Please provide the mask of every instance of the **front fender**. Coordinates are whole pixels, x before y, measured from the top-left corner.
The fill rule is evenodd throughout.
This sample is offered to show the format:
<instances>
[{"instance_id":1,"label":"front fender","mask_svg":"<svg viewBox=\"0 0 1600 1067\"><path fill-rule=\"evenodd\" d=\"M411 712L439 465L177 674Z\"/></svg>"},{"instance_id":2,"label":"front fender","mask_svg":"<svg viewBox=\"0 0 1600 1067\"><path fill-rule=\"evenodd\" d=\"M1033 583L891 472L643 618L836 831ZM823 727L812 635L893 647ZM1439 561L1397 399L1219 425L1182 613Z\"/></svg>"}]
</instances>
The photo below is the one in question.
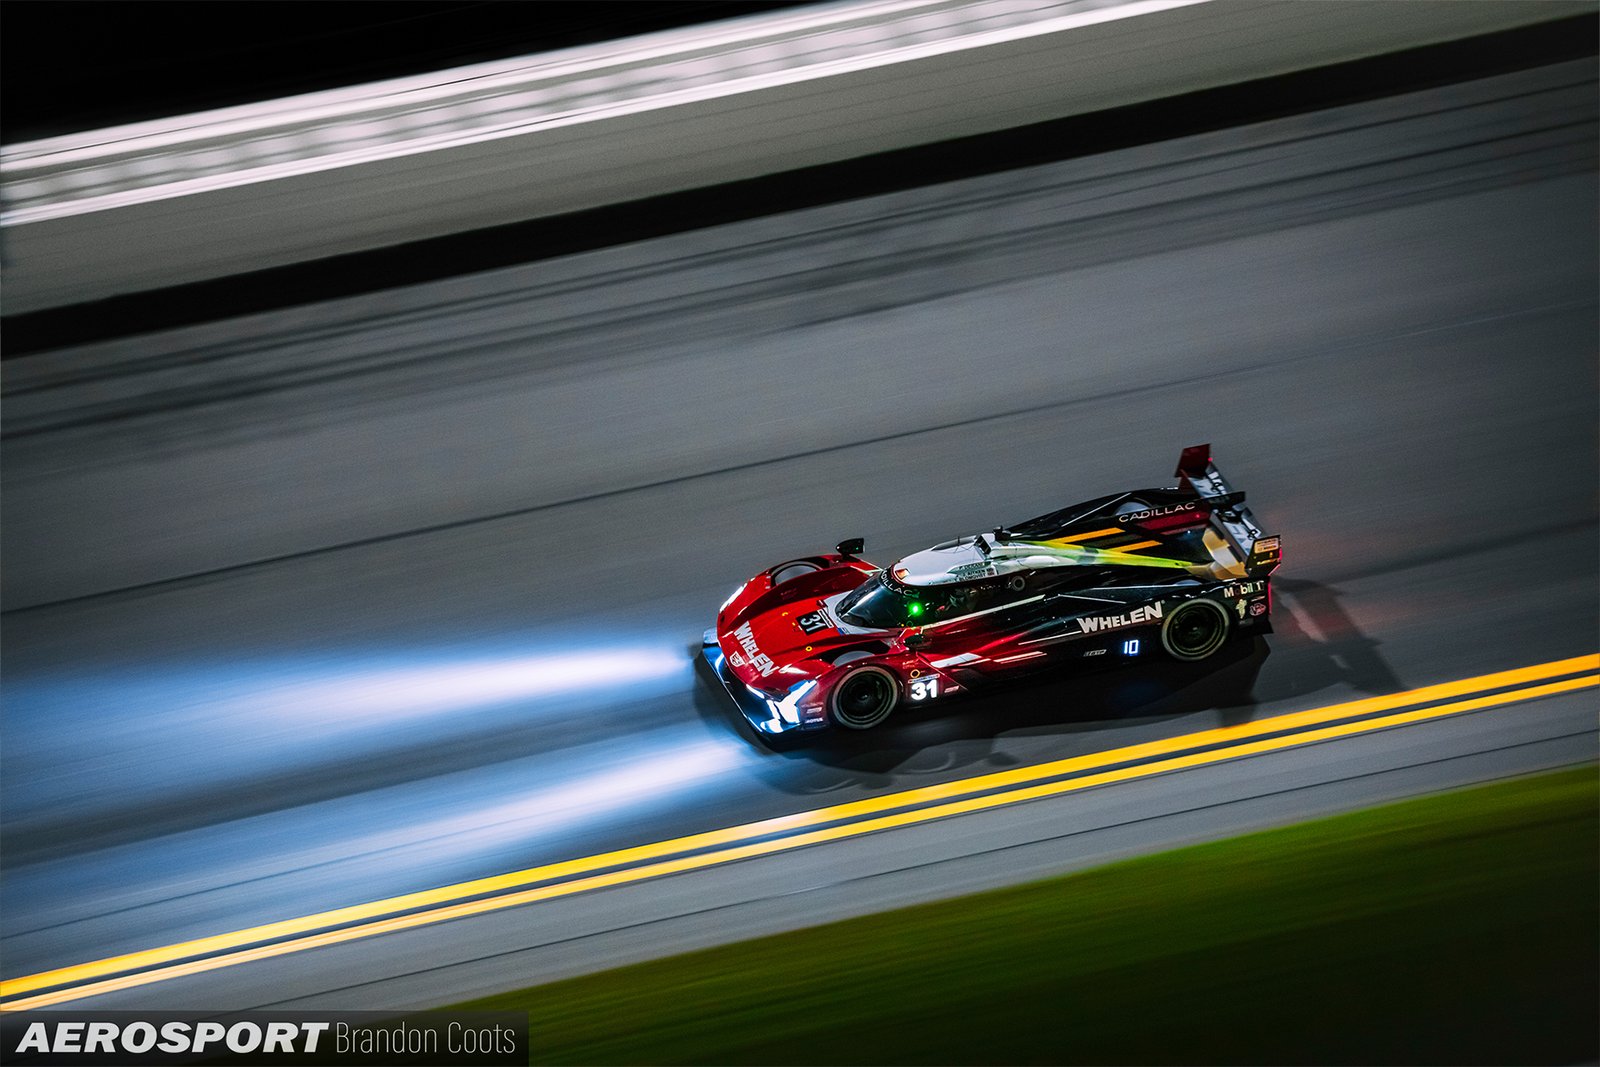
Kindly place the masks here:
<instances>
[{"instance_id":1,"label":"front fender","mask_svg":"<svg viewBox=\"0 0 1600 1067\"><path fill-rule=\"evenodd\" d=\"M749 618L793 601L830 596L856 588L878 569L862 560L834 555L820 555L784 561L753 577L740 588L718 614L717 625L718 633L726 633L736 628ZM773 574L796 563L816 564L817 569L774 585Z\"/></svg>"}]
</instances>

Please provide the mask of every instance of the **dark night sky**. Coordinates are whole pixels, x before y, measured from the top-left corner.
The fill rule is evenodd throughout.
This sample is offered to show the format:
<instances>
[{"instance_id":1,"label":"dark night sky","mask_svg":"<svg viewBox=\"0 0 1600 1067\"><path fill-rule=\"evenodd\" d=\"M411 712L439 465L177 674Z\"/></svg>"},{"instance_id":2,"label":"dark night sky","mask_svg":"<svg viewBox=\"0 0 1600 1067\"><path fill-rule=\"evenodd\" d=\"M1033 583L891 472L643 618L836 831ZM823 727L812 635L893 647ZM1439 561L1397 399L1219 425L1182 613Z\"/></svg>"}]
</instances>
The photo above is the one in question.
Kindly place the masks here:
<instances>
[{"instance_id":1,"label":"dark night sky","mask_svg":"<svg viewBox=\"0 0 1600 1067\"><path fill-rule=\"evenodd\" d=\"M207 0L200 2L97 2L93 0L7 0L0 8L0 138L7 142L291 94L599 41L791 6L796 2L642 2L638 0L395 2L328 0Z\"/></svg>"}]
</instances>

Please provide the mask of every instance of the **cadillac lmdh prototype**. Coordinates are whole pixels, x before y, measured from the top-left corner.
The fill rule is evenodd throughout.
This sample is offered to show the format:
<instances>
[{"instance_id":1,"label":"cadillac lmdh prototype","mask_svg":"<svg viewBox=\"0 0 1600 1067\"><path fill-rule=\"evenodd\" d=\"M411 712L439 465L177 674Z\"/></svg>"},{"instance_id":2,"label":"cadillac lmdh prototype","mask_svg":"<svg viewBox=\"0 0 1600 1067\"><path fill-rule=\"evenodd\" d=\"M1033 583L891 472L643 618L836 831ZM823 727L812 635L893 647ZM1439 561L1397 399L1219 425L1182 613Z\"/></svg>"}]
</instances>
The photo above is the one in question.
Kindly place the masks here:
<instances>
[{"instance_id":1,"label":"cadillac lmdh prototype","mask_svg":"<svg viewBox=\"0 0 1600 1067\"><path fill-rule=\"evenodd\" d=\"M1184 661L1205 661L1239 634L1268 631L1272 602L1269 578L1281 560L1278 536L1265 536L1239 493L1229 486L1211 460L1209 444L1182 451L1175 486L1122 492L1062 508L1018 524L950 540L880 569L861 559L862 540L843 541L835 552L785 561L753 577L731 596L702 640L704 658L758 734L767 737L835 726L859 731L880 725L902 706L924 704L1070 662L1125 661L1156 653Z\"/></svg>"}]
</instances>

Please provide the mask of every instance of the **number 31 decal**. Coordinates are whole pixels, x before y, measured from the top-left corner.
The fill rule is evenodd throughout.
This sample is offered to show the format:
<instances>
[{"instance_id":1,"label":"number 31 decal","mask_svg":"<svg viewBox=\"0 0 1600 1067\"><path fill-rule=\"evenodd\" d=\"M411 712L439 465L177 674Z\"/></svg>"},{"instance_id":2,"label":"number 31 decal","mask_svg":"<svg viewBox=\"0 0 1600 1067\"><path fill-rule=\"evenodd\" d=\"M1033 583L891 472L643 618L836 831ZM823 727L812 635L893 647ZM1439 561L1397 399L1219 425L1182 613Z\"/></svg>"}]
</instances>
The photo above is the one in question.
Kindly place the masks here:
<instances>
[{"instance_id":1,"label":"number 31 decal","mask_svg":"<svg viewBox=\"0 0 1600 1067\"><path fill-rule=\"evenodd\" d=\"M939 694L939 679L935 677L913 679L909 688L909 696L912 701L922 701L936 698Z\"/></svg>"}]
</instances>

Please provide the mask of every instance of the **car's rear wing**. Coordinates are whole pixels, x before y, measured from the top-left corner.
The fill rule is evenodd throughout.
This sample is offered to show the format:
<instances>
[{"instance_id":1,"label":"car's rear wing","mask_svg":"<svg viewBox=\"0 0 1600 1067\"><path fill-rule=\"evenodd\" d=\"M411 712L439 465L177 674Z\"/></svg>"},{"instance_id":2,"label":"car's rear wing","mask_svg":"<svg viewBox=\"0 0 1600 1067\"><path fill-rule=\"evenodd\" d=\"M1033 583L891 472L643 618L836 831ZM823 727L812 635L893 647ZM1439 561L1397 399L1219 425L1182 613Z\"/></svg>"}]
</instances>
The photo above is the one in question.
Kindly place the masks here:
<instances>
[{"instance_id":1,"label":"car's rear wing","mask_svg":"<svg viewBox=\"0 0 1600 1067\"><path fill-rule=\"evenodd\" d=\"M1181 485L1202 498L1211 509L1211 525L1228 543L1243 563L1249 575L1269 576L1281 563L1280 536L1265 534L1244 502L1245 492L1233 490L1212 461L1210 444L1187 447L1181 454L1175 474L1181 479Z\"/></svg>"}]
</instances>

